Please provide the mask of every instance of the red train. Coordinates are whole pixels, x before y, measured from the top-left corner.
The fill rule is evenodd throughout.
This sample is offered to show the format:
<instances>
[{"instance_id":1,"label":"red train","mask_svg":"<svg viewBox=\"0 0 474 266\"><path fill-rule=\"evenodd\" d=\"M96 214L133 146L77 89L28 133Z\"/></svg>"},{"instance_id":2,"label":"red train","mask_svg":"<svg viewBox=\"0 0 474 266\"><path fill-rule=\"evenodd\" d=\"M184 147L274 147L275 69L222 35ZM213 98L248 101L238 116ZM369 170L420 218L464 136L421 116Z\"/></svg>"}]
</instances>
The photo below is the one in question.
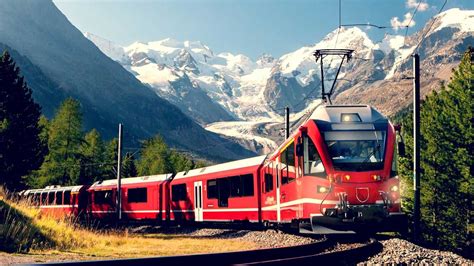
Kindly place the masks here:
<instances>
[{"instance_id":1,"label":"red train","mask_svg":"<svg viewBox=\"0 0 474 266\"><path fill-rule=\"evenodd\" d=\"M264 225L290 225L311 224L313 230L325 233L341 231L397 231L403 229L406 219L400 208L399 180L396 174L396 133L392 124L374 108L364 105L322 105L272 154L171 174L127 178L122 180L122 218L132 220L218 222L249 222ZM98 181L89 187L83 186L68 188L52 187L41 190L29 190L22 193L26 197L32 196L43 210L62 211L64 215L75 215L82 213L96 219L116 219L117 180Z\"/></svg>"}]
</instances>

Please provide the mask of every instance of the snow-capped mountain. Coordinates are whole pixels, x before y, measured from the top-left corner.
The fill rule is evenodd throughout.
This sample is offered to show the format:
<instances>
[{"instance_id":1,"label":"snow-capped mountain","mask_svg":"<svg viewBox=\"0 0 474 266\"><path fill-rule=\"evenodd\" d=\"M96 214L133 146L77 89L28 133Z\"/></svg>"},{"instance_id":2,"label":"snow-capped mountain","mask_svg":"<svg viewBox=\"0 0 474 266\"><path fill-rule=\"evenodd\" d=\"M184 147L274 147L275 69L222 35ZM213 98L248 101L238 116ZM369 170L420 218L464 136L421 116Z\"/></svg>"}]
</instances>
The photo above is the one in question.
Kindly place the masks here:
<instances>
[{"instance_id":1,"label":"snow-capped mountain","mask_svg":"<svg viewBox=\"0 0 474 266\"><path fill-rule=\"evenodd\" d=\"M462 53L468 45L474 43L474 10L461 10L456 8L448 10L435 17L433 27L429 28L431 21L419 32L405 38L401 35L386 35L384 39L378 42L372 41L364 31L357 27L342 28L332 31L322 40L312 45L303 47L277 58L266 54L255 60L241 54L223 53L216 53L200 42L186 41L182 42L170 39L146 43L137 42L125 47L120 46L89 33L85 36L92 41L108 56L121 64L141 81L151 87L159 95L169 100L208 129L233 139L239 138L240 143L255 151L263 153L275 147L280 134L272 134L281 128L283 108L288 105L293 112L307 112L309 106L319 102L321 82L319 64L315 62L314 51L321 48L346 48L355 50L352 60L343 64L336 87L335 101L341 103L365 103L374 105L387 115L392 114L409 104L410 81L402 78L411 76L411 55L417 46L421 36L426 35L424 42L419 45L418 51L422 60L422 67L425 79L423 84L425 94L436 88L440 80L448 80L451 68L459 62ZM340 62L339 58L327 56L324 60L325 68L326 87L331 86L331 80Z\"/></svg>"}]
</instances>

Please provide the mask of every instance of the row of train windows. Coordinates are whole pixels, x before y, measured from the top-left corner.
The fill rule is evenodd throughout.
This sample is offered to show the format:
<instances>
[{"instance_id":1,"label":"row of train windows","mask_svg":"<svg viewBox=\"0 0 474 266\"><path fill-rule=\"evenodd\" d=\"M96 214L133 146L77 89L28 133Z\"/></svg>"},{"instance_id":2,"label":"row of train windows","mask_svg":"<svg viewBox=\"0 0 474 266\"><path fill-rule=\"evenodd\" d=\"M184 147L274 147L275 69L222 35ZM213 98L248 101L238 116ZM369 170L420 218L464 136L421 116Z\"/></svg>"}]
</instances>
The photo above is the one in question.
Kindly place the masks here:
<instances>
[{"instance_id":1,"label":"row of train windows","mask_svg":"<svg viewBox=\"0 0 474 266\"><path fill-rule=\"evenodd\" d=\"M33 202L35 202L42 205L67 205L71 204L71 191L59 191L57 192L51 192L35 193L32 197Z\"/></svg>"},{"instance_id":2,"label":"row of train windows","mask_svg":"<svg viewBox=\"0 0 474 266\"><path fill-rule=\"evenodd\" d=\"M219 206L223 207L227 205L227 198L239 197L254 196L254 191L253 174L248 174L246 175L241 175L209 180L207 182L207 199L219 199ZM172 185L172 201L181 201L187 199L187 191L186 184Z\"/></svg>"},{"instance_id":3,"label":"row of train windows","mask_svg":"<svg viewBox=\"0 0 474 266\"><path fill-rule=\"evenodd\" d=\"M128 203L145 203L148 201L147 198L147 188L136 188L132 189L128 189L127 191L128 195L127 200ZM106 190L102 191L94 191L94 202L97 204L108 204L112 205L113 203L112 190Z\"/></svg>"}]
</instances>

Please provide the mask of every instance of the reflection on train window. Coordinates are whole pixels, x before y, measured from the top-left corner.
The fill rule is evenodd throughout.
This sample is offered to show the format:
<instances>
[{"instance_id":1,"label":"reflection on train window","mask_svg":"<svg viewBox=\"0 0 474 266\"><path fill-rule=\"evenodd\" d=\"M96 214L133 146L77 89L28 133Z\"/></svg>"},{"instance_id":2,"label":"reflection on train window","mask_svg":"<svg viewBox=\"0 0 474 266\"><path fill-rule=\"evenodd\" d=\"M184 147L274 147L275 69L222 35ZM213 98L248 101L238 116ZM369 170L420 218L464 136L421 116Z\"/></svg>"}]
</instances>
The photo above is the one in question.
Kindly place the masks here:
<instances>
[{"instance_id":1,"label":"reflection on train window","mask_svg":"<svg viewBox=\"0 0 474 266\"><path fill-rule=\"evenodd\" d=\"M67 205L71 204L70 201L71 191L65 191L64 194L64 202L63 204Z\"/></svg>"},{"instance_id":2,"label":"reflection on train window","mask_svg":"<svg viewBox=\"0 0 474 266\"><path fill-rule=\"evenodd\" d=\"M187 199L187 193L186 184L180 184L176 185L173 185L172 188L172 201L182 201Z\"/></svg>"},{"instance_id":3,"label":"reflection on train window","mask_svg":"<svg viewBox=\"0 0 474 266\"><path fill-rule=\"evenodd\" d=\"M324 177L326 176L325 169L319 154L315 145L311 139L307 136L305 136L303 140L304 148L304 174L307 175L315 176Z\"/></svg>"},{"instance_id":4,"label":"reflection on train window","mask_svg":"<svg viewBox=\"0 0 474 266\"><path fill-rule=\"evenodd\" d=\"M295 172L295 168L294 143L292 142L286 149L281 152L280 158L282 165L281 174L281 178L282 184L287 184L295 180L296 176Z\"/></svg>"},{"instance_id":5,"label":"reflection on train window","mask_svg":"<svg viewBox=\"0 0 474 266\"><path fill-rule=\"evenodd\" d=\"M112 190L104 190L102 191L94 191L94 202L97 204L107 204L111 205L113 204L112 195Z\"/></svg>"},{"instance_id":6,"label":"reflection on train window","mask_svg":"<svg viewBox=\"0 0 474 266\"><path fill-rule=\"evenodd\" d=\"M383 162L385 151L386 131L326 131L324 137L335 169L346 170L366 171L369 170L378 170L383 168Z\"/></svg>"},{"instance_id":7,"label":"reflection on train window","mask_svg":"<svg viewBox=\"0 0 474 266\"><path fill-rule=\"evenodd\" d=\"M147 202L147 188L134 188L132 189L128 189L128 202L131 203L140 203Z\"/></svg>"},{"instance_id":8,"label":"reflection on train window","mask_svg":"<svg viewBox=\"0 0 474 266\"><path fill-rule=\"evenodd\" d=\"M56 191L56 200L55 204L58 205L62 205L63 203L62 201L63 193L62 191L58 191L57 193Z\"/></svg>"}]
</instances>

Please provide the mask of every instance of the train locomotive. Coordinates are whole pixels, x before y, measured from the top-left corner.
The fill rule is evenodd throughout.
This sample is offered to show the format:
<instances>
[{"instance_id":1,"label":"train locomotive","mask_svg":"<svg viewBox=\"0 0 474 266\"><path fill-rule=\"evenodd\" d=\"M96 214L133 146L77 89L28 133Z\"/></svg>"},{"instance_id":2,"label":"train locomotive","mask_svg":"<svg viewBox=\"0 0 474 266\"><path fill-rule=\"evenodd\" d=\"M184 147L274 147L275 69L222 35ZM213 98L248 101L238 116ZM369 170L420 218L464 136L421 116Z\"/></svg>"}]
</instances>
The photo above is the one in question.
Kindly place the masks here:
<instances>
[{"instance_id":1,"label":"train locomotive","mask_svg":"<svg viewBox=\"0 0 474 266\"><path fill-rule=\"evenodd\" d=\"M397 152L396 129L385 117L369 105L323 105L316 108L306 121L286 139L278 149L272 154L215 165L178 173L128 178L122 179L121 192L122 203L120 209L122 219L160 222L233 223L251 223L264 226L289 226L295 228L308 224L313 231L326 234L342 232L358 232L399 231L405 229L406 217L400 210L401 201L396 161ZM80 186L71 188L51 187L40 190L28 190L20 193L46 211L55 210L55 214L72 215L81 215L100 220L117 218L117 180L105 180L96 182L90 186Z\"/></svg>"}]
</instances>

